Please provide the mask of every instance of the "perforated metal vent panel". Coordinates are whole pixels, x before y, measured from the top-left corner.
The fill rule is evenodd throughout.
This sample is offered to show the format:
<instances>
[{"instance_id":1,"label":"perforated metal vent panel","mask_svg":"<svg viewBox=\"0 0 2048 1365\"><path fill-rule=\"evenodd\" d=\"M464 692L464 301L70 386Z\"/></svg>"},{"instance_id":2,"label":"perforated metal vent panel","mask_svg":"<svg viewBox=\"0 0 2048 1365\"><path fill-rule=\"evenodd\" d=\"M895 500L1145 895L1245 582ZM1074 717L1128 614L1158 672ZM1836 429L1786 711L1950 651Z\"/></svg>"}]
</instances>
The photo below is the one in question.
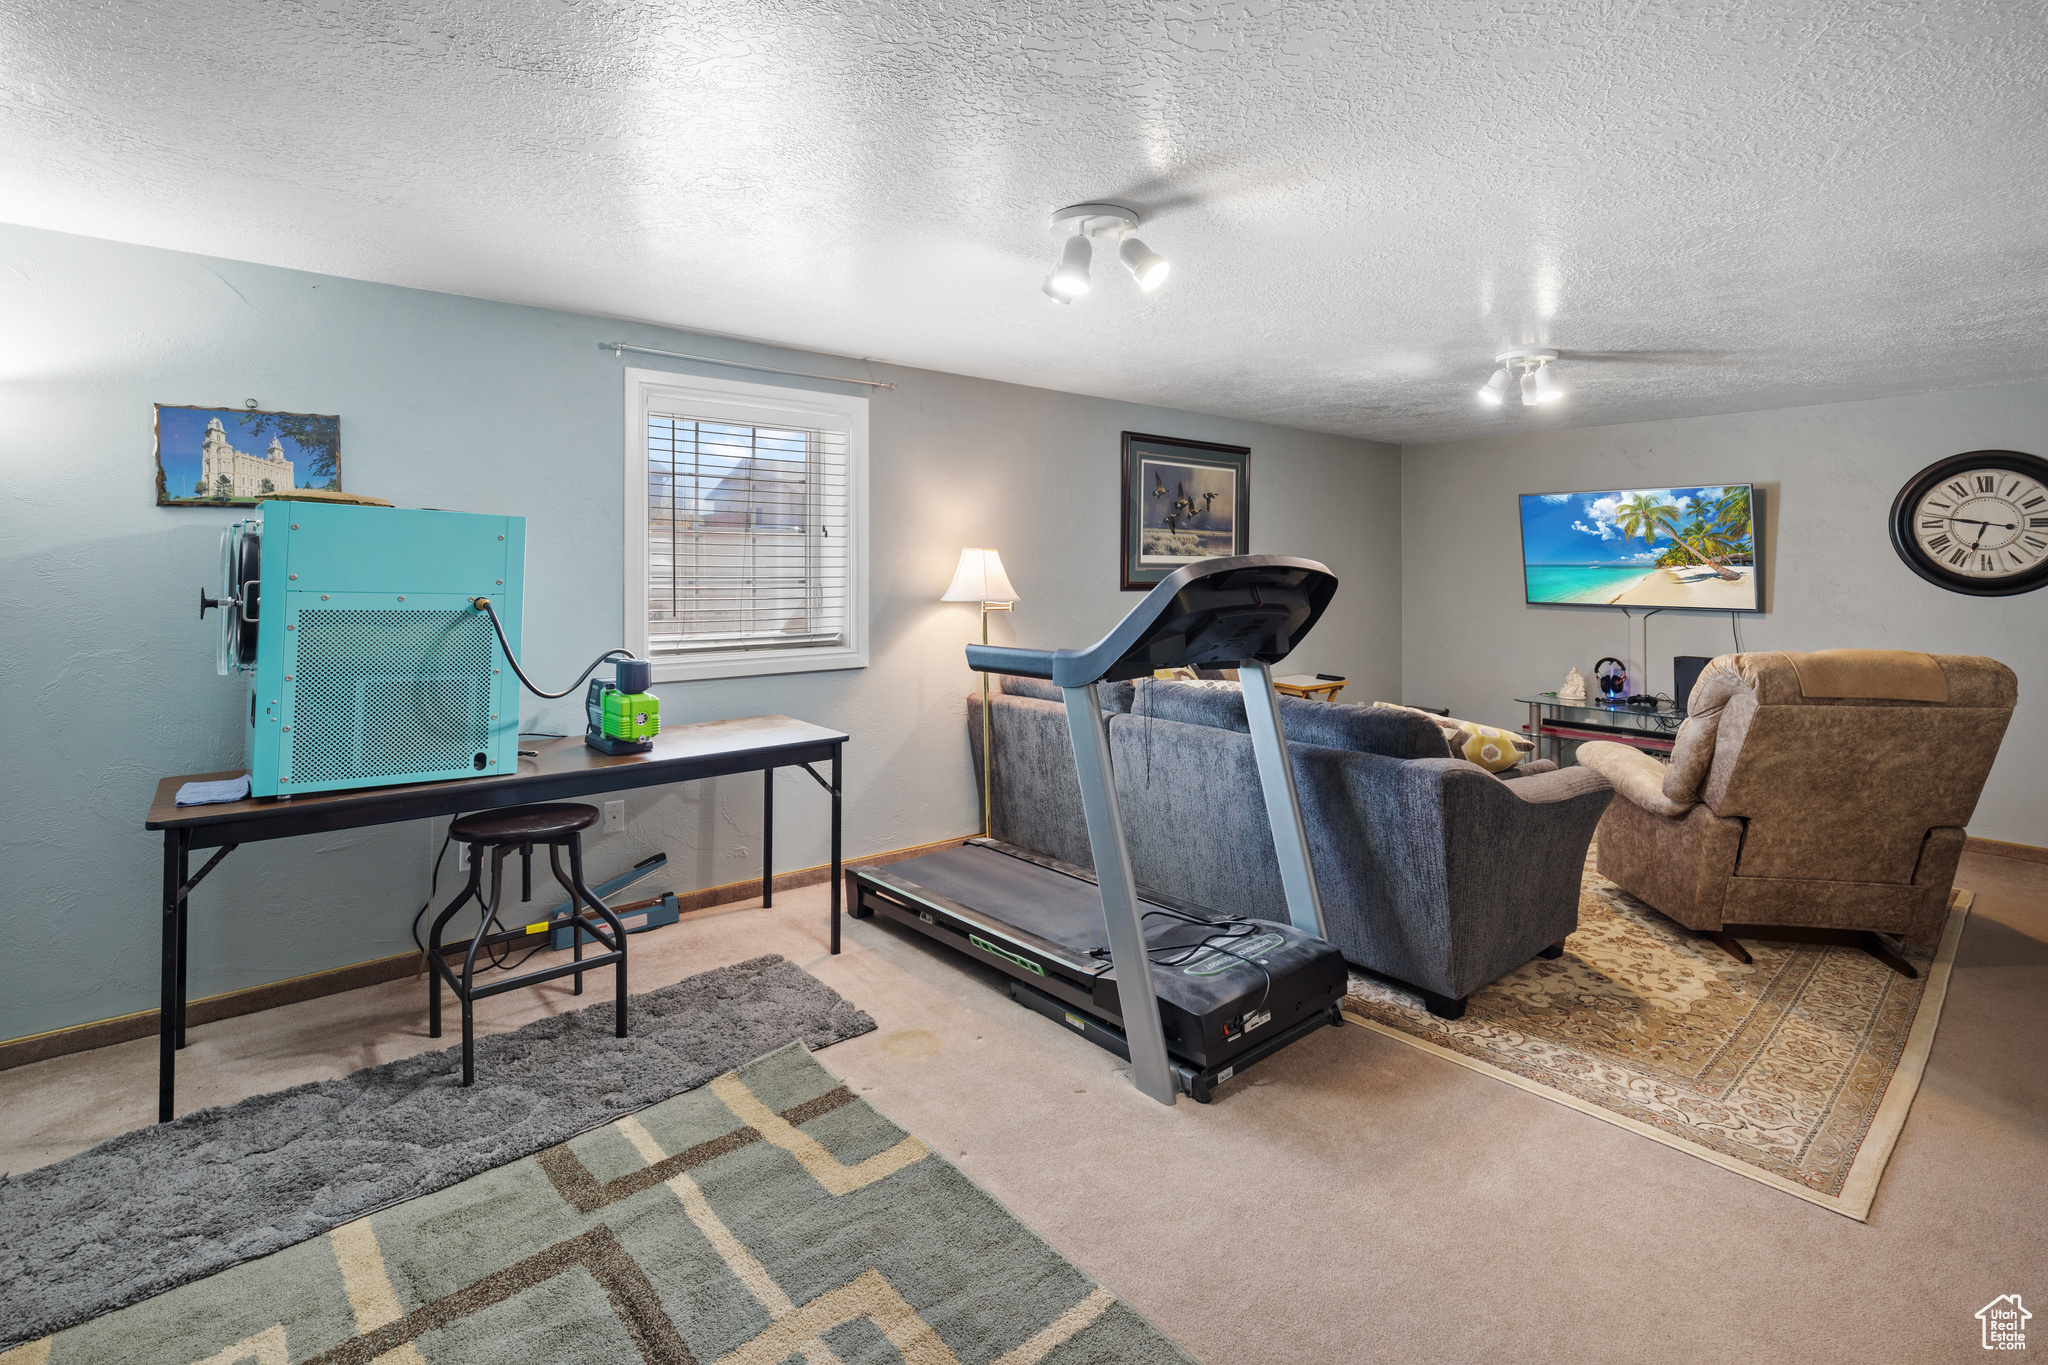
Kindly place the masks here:
<instances>
[{"instance_id":1,"label":"perforated metal vent panel","mask_svg":"<svg viewBox=\"0 0 2048 1365\"><path fill-rule=\"evenodd\" d=\"M473 771L474 754L488 751L494 634L487 618L471 610L369 610L317 608L299 611L289 773L294 785L393 776Z\"/></svg>"}]
</instances>

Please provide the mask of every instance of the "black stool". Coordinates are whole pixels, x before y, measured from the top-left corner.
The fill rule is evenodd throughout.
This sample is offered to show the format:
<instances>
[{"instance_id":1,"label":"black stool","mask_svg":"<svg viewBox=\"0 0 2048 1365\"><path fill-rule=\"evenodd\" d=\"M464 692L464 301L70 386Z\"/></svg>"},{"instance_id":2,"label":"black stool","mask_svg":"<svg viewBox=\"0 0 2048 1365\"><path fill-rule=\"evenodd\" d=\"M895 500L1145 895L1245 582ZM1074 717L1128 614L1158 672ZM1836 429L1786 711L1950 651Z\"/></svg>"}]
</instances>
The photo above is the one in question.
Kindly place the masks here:
<instances>
[{"instance_id":1,"label":"black stool","mask_svg":"<svg viewBox=\"0 0 2048 1365\"><path fill-rule=\"evenodd\" d=\"M597 809L580 803L553 803L507 808L462 816L451 825L451 838L469 844L471 868L466 888L432 921L427 958L433 974L430 989L430 1036L441 1037L441 988L444 979L462 1003L463 1087L474 1081L473 1003L478 999L573 973L577 995L583 992L583 971L616 964L616 1037L627 1037L626 933L619 919L584 882L579 832L597 822ZM534 844L546 844L553 876L570 894L573 961L482 984L474 982L475 958L488 939L500 904L504 858L517 848L525 862L527 889L530 895L530 860ZM458 978L441 954L441 933L446 924L471 897L479 901L481 921ZM491 888L487 904L481 893L482 851L491 848ZM584 933L607 950L586 960L583 956ZM570 873L565 875L559 858L562 847L569 849ZM611 933L586 916L585 906L594 911Z\"/></svg>"}]
</instances>

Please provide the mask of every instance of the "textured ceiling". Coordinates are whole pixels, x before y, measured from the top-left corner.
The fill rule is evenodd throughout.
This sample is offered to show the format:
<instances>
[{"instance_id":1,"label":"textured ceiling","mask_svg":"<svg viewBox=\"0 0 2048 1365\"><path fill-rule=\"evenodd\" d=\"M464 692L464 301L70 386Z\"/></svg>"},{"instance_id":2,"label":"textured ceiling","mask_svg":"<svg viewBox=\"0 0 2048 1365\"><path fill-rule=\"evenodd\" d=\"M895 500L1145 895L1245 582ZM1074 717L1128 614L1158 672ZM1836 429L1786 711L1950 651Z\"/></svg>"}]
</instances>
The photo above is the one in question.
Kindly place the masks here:
<instances>
[{"instance_id":1,"label":"textured ceiling","mask_svg":"<svg viewBox=\"0 0 2048 1365\"><path fill-rule=\"evenodd\" d=\"M1682 0L1507 0L1366 5L1033 3L551 1L54 3L0 6L0 218L50 228L406 285L723 332L1050 387L1406 442L2048 378L2048 16L2039 0L1698 3ZM1055 255L1048 210L1100 198L1136 206L1174 277L1147 296L1099 249L1092 295L1061 308L1037 290ZM1559 348L1568 401L1539 410L1483 408L1473 397L1497 350L1530 342Z\"/></svg>"}]
</instances>

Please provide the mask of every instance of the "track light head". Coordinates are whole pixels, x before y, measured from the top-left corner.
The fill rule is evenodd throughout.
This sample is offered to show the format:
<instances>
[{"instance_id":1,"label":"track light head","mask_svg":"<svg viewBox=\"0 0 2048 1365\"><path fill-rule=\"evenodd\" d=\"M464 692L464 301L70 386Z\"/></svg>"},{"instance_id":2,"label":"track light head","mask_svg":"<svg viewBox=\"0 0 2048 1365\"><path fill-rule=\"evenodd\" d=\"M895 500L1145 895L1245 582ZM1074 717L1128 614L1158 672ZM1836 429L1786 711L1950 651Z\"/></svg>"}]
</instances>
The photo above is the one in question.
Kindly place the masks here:
<instances>
[{"instance_id":1,"label":"track light head","mask_svg":"<svg viewBox=\"0 0 2048 1365\"><path fill-rule=\"evenodd\" d=\"M1064 245L1060 261L1048 279L1046 286L1049 292L1055 292L1066 300L1085 294L1091 289L1090 269L1092 256L1092 245L1085 233L1077 232Z\"/></svg>"},{"instance_id":2,"label":"track light head","mask_svg":"<svg viewBox=\"0 0 2048 1365\"><path fill-rule=\"evenodd\" d=\"M1551 403L1563 399L1564 393L1548 372L1548 366L1557 360L1558 352L1546 348L1524 347L1503 352L1495 357L1497 370L1478 395L1490 404L1500 405L1516 372L1520 375L1518 387L1522 404L1528 406Z\"/></svg>"},{"instance_id":3,"label":"track light head","mask_svg":"<svg viewBox=\"0 0 2048 1365\"><path fill-rule=\"evenodd\" d=\"M1041 284L1041 292L1054 301L1063 305L1068 305L1072 302L1071 298L1054 287L1053 277L1050 273Z\"/></svg>"},{"instance_id":4,"label":"track light head","mask_svg":"<svg viewBox=\"0 0 2048 1365\"><path fill-rule=\"evenodd\" d=\"M1171 269L1169 261L1150 250L1139 238L1126 235L1118 248L1119 257L1143 291L1150 292L1163 283Z\"/></svg>"}]
</instances>

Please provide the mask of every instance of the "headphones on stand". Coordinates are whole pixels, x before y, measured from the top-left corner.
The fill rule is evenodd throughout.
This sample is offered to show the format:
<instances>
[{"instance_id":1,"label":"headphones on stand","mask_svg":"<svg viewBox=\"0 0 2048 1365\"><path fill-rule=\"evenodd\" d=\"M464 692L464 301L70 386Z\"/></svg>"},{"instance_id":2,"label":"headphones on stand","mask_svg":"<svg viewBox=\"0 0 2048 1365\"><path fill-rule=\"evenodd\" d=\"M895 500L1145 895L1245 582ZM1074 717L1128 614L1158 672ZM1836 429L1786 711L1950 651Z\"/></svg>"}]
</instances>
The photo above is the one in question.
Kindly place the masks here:
<instances>
[{"instance_id":1,"label":"headphones on stand","mask_svg":"<svg viewBox=\"0 0 2048 1365\"><path fill-rule=\"evenodd\" d=\"M1602 699L1611 703L1624 702L1628 695L1629 681L1625 662L1612 656L1600 658L1594 666L1593 672Z\"/></svg>"}]
</instances>

